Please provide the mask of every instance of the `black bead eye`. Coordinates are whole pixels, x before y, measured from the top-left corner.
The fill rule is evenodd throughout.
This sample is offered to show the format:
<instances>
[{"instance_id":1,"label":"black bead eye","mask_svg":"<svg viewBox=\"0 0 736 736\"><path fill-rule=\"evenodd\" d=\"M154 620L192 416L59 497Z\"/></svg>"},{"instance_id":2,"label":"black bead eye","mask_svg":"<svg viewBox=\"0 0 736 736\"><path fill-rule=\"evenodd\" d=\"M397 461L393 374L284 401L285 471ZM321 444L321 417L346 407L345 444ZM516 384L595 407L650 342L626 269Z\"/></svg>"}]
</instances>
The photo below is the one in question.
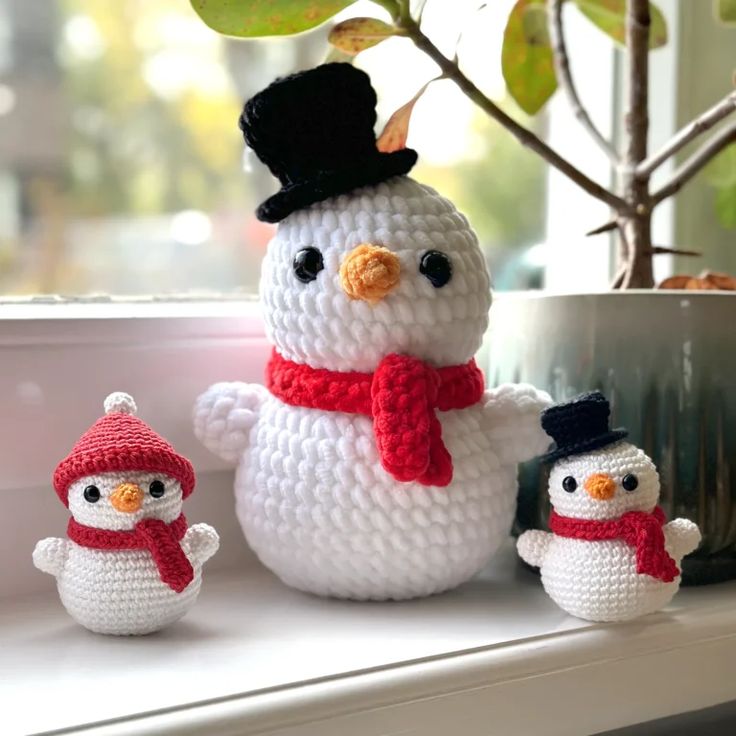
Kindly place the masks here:
<instances>
[{"instance_id":1,"label":"black bead eye","mask_svg":"<svg viewBox=\"0 0 736 736\"><path fill-rule=\"evenodd\" d=\"M635 490L638 486L639 482L637 476L633 474L626 474L622 480L622 485L625 490L630 492Z\"/></svg>"},{"instance_id":2,"label":"black bead eye","mask_svg":"<svg viewBox=\"0 0 736 736\"><path fill-rule=\"evenodd\" d=\"M435 288L440 288L447 284L452 278L452 265L448 256L441 252L432 250L427 252L422 256L419 269L420 273L426 277Z\"/></svg>"},{"instance_id":3,"label":"black bead eye","mask_svg":"<svg viewBox=\"0 0 736 736\"><path fill-rule=\"evenodd\" d=\"M83 495L86 501L90 503L94 503L98 502L101 496L99 489L94 485L90 485L85 488Z\"/></svg>"},{"instance_id":4,"label":"black bead eye","mask_svg":"<svg viewBox=\"0 0 736 736\"><path fill-rule=\"evenodd\" d=\"M165 491L165 486L163 482L159 480L155 480L151 482L149 488L149 492L152 497L156 498L160 498L164 495Z\"/></svg>"},{"instance_id":5,"label":"black bead eye","mask_svg":"<svg viewBox=\"0 0 736 736\"><path fill-rule=\"evenodd\" d=\"M308 283L315 280L318 274L324 267L322 255L319 250L313 247L309 247L299 250L296 254L293 261L293 270L298 280L304 283Z\"/></svg>"},{"instance_id":6,"label":"black bead eye","mask_svg":"<svg viewBox=\"0 0 736 736\"><path fill-rule=\"evenodd\" d=\"M573 493L577 488L577 482L574 477L568 476L563 479L562 486L565 491L569 493Z\"/></svg>"}]
</instances>

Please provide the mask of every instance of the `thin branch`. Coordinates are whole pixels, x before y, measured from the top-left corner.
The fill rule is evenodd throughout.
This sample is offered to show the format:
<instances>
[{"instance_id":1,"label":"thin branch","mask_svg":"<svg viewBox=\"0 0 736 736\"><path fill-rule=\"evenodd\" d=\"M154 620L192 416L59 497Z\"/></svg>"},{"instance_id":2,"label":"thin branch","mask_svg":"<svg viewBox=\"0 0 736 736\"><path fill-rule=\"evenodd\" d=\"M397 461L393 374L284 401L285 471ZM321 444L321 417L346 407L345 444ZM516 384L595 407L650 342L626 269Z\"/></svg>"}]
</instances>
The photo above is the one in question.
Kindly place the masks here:
<instances>
[{"instance_id":1,"label":"thin branch","mask_svg":"<svg viewBox=\"0 0 736 736\"><path fill-rule=\"evenodd\" d=\"M631 207L625 200L591 179L565 159L532 132L515 121L494 103L449 59L443 55L432 42L421 30L410 14L408 0L400 2L401 11L395 21L406 33L418 48L430 57L440 68L443 74L454 82L473 102L514 136L519 142L532 150L592 196L604 202L620 213L631 213Z\"/></svg>"},{"instance_id":2,"label":"thin branch","mask_svg":"<svg viewBox=\"0 0 736 736\"><path fill-rule=\"evenodd\" d=\"M618 270L615 276L610 285L610 290L615 290L620 289L622 285L627 272L628 266L627 264L623 264Z\"/></svg>"},{"instance_id":3,"label":"thin branch","mask_svg":"<svg viewBox=\"0 0 736 736\"><path fill-rule=\"evenodd\" d=\"M668 182L652 195L652 206L656 205L665 199L675 194L711 160L729 145L736 142L736 123L715 136L699 150L688 159L677 169Z\"/></svg>"},{"instance_id":4,"label":"thin branch","mask_svg":"<svg viewBox=\"0 0 736 736\"><path fill-rule=\"evenodd\" d=\"M663 246L653 246L650 252L652 255L669 254L678 255L688 257L702 257L702 252Z\"/></svg>"},{"instance_id":5,"label":"thin branch","mask_svg":"<svg viewBox=\"0 0 736 736\"><path fill-rule=\"evenodd\" d=\"M703 133L709 130L736 110L736 91L733 91L718 103L703 113L685 126L672 137L659 151L643 161L636 167L636 176L640 179L650 176L655 169L693 140Z\"/></svg>"},{"instance_id":6,"label":"thin branch","mask_svg":"<svg viewBox=\"0 0 736 736\"><path fill-rule=\"evenodd\" d=\"M594 124L587 111L582 104L572 77L562 21L562 6L563 0L547 0L547 8L549 19L549 31L555 69L558 82L566 95L569 103L575 115L579 121L616 167L620 164L619 156L610 142L605 138Z\"/></svg>"},{"instance_id":7,"label":"thin branch","mask_svg":"<svg viewBox=\"0 0 736 736\"><path fill-rule=\"evenodd\" d=\"M584 235L589 236L587 237L605 233L618 228L619 226L618 221L614 219L600 226L589 231Z\"/></svg>"},{"instance_id":8,"label":"thin branch","mask_svg":"<svg viewBox=\"0 0 736 736\"><path fill-rule=\"evenodd\" d=\"M647 138L649 122L648 115L648 69L649 37L651 22L649 11L648 0L628 0L626 23L626 43L629 55L628 97L629 97L626 123L629 139L626 163L633 169L647 156Z\"/></svg>"}]
</instances>

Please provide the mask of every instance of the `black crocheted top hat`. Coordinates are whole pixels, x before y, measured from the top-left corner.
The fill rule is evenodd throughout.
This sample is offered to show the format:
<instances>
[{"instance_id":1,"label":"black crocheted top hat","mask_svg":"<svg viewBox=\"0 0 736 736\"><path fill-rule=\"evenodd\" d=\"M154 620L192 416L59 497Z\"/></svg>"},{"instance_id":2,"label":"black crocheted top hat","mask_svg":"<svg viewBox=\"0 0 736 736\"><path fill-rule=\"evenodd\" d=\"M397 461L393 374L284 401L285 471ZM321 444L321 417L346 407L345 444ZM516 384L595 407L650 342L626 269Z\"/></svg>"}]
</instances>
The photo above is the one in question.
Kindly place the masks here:
<instances>
[{"instance_id":1,"label":"black crocheted top hat","mask_svg":"<svg viewBox=\"0 0 736 736\"><path fill-rule=\"evenodd\" d=\"M367 185L373 185L397 175L406 174L416 162L417 153L409 148L386 154L378 151L374 132L376 95L365 73L347 63L330 63L277 80L246 102L239 123L247 144L281 182L282 189L262 203L257 210L258 219L269 222L278 222L294 211L336 195Z\"/></svg>"},{"instance_id":2,"label":"black crocheted top hat","mask_svg":"<svg viewBox=\"0 0 736 736\"><path fill-rule=\"evenodd\" d=\"M568 402L553 406L542 413L541 421L543 429L556 443L554 448L543 457L544 462L553 462L564 457L584 453L613 444L626 437L629 433L625 428L610 429L609 425L610 407L609 402L599 390L583 394Z\"/></svg>"}]
</instances>

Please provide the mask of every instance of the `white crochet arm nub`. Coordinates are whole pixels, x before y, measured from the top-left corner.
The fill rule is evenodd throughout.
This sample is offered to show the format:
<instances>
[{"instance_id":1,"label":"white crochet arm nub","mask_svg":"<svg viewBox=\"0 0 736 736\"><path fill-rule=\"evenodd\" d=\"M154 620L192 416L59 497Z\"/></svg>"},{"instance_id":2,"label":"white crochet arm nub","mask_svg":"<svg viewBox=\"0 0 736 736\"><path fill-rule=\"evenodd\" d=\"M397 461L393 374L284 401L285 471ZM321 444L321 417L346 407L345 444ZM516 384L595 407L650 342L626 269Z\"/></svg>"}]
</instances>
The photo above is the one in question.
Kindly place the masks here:
<instances>
[{"instance_id":1,"label":"white crochet arm nub","mask_svg":"<svg viewBox=\"0 0 736 736\"><path fill-rule=\"evenodd\" d=\"M540 420L541 412L553 403L548 394L528 384L503 384L484 393L485 428L492 440L501 462L511 464L525 461L543 453L549 447L550 439L541 427Z\"/></svg>"},{"instance_id":2,"label":"white crochet arm nub","mask_svg":"<svg viewBox=\"0 0 736 736\"><path fill-rule=\"evenodd\" d=\"M552 533L540 530L530 530L521 534L516 543L518 554L527 564L537 567L541 567L549 545L553 537Z\"/></svg>"},{"instance_id":3,"label":"white crochet arm nub","mask_svg":"<svg viewBox=\"0 0 736 736\"><path fill-rule=\"evenodd\" d=\"M182 548L194 565L201 566L215 554L219 547L219 536L214 528L207 524L201 523L189 526L182 541Z\"/></svg>"},{"instance_id":4,"label":"white crochet arm nub","mask_svg":"<svg viewBox=\"0 0 736 736\"><path fill-rule=\"evenodd\" d=\"M35 567L44 572L57 577L62 571L66 562L69 547L69 543L66 539L49 537L39 541L36 545L32 556Z\"/></svg>"},{"instance_id":5,"label":"white crochet arm nub","mask_svg":"<svg viewBox=\"0 0 736 736\"><path fill-rule=\"evenodd\" d=\"M665 525L663 530L665 535L666 545L671 553L678 562L686 555L694 551L700 543L701 539L701 534L696 524L687 519L682 518L678 518L671 521Z\"/></svg>"},{"instance_id":6,"label":"white crochet arm nub","mask_svg":"<svg viewBox=\"0 0 736 736\"><path fill-rule=\"evenodd\" d=\"M231 464L236 464L247 446L250 431L257 420L259 410L268 393L263 385L235 382L214 384L196 399L193 415L195 435L209 450Z\"/></svg>"}]
</instances>

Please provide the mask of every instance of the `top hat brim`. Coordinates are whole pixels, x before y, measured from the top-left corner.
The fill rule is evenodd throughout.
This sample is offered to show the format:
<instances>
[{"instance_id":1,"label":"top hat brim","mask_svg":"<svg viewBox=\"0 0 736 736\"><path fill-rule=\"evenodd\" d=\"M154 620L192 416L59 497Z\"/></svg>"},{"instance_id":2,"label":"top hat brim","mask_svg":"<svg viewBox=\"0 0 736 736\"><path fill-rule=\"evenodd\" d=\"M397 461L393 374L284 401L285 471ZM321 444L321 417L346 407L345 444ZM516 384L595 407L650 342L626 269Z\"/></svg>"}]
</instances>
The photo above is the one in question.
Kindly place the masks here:
<instances>
[{"instance_id":1,"label":"top hat brim","mask_svg":"<svg viewBox=\"0 0 736 736\"><path fill-rule=\"evenodd\" d=\"M542 456L542 462L549 464L563 458L575 455L582 454L614 444L628 436L628 431L623 428L617 428L609 431L604 434L585 439L577 443L560 447L555 447L554 449Z\"/></svg>"},{"instance_id":2,"label":"top hat brim","mask_svg":"<svg viewBox=\"0 0 736 736\"><path fill-rule=\"evenodd\" d=\"M293 212L329 198L352 191L361 187L374 185L396 176L407 174L417 161L417 153L412 149L405 148L391 153L376 152L368 158L361 160L352 160L349 166L343 169L320 172L309 180L288 185L264 201L258 208L256 214L258 219L265 222L278 223Z\"/></svg>"}]
</instances>

